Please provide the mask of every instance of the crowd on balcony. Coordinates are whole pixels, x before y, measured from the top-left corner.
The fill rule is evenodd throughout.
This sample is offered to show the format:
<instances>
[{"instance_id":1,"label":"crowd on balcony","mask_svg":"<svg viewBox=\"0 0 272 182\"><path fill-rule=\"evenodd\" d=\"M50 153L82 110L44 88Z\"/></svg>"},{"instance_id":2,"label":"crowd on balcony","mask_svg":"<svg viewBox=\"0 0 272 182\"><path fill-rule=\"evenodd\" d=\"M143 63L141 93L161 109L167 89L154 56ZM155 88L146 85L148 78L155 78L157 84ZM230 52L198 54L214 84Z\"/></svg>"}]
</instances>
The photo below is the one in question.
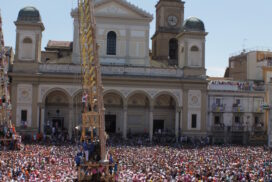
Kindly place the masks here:
<instances>
[{"instance_id":1,"label":"crowd on balcony","mask_svg":"<svg viewBox=\"0 0 272 182\"><path fill-rule=\"evenodd\" d=\"M217 89L230 90L237 91L235 90L246 91L264 91L264 86L262 85L258 85L252 82L241 82L237 81L219 80L214 80L209 82L209 88L212 89ZM214 86L216 87L213 87Z\"/></svg>"}]
</instances>

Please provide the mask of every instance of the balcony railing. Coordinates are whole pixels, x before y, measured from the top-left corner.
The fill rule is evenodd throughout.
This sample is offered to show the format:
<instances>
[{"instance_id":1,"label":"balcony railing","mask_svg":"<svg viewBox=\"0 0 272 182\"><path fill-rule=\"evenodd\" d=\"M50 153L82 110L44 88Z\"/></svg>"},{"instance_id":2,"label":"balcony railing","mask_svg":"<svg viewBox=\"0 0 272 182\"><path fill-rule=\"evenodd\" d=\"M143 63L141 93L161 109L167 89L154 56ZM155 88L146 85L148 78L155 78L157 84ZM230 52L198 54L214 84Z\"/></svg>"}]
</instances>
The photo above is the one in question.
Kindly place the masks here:
<instances>
[{"instance_id":1,"label":"balcony railing","mask_svg":"<svg viewBox=\"0 0 272 182\"><path fill-rule=\"evenodd\" d=\"M224 132L225 128L225 126L223 125L215 125L212 127L212 131L217 132Z\"/></svg>"},{"instance_id":2,"label":"balcony railing","mask_svg":"<svg viewBox=\"0 0 272 182\"><path fill-rule=\"evenodd\" d=\"M232 132L241 132L248 131L248 127L243 125L235 125L237 126L232 126L231 129Z\"/></svg>"},{"instance_id":3,"label":"balcony railing","mask_svg":"<svg viewBox=\"0 0 272 182\"><path fill-rule=\"evenodd\" d=\"M243 112L244 110L244 108L240 105L234 104L233 107L233 112Z\"/></svg>"},{"instance_id":4,"label":"balcony railing","mask_svg":"<svg viewBox=\"0 0 272 182\"><path fill-rule=\"evenodd\" d=\"M218 104L213 104L212 107L212 111L215 112L224 112L225 110L225 105L221 104L220 105Z\"/></svg>"},{"instance_id":5,"label":"balcony railing","mask_svg":"<svg viewBox=\"0 0 272 182\"><path fill-rule=\"evenodd\" d=\"M257 113L263 113L264 111L265 110L261 107L256 107L255 109L254 107L254 112Z\"/></svg>"},{"instance_id":6,"label":"balcony railing","mask_svg":"<svg viewBox=\"0 0 272 182\"><path fill-rule=\"evenodd\" d=\"M261 132L265 132L265 127L262 125L256 125L252 126L253 133L254 132L259 132L257 133Z\"/></svg>"}]
</instances>

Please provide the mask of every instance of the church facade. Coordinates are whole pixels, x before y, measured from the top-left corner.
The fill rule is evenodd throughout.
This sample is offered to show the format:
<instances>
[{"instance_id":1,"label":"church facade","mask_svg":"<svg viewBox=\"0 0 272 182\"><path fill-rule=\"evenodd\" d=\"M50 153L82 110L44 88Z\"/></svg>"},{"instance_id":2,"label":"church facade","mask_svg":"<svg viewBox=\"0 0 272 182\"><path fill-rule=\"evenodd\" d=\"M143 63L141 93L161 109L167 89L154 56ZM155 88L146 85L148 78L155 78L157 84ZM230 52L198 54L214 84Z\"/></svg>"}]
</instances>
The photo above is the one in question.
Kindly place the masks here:
<instances>
[{"instance_id":1,"label":"church facade","mask_svg":"<svg viewBox=\"0 0 272 182\"><path fill-rule=\"evenodd\" d=\"M152 51L151 56L149 49L150 23L153 19L152 15L124 0L101 0L95 2L95 14L97 26L97 39L99 46L99 56L102 72L102 82L104 86L105 120L107 133L120 133L125 139L129 133L147 133L151 140L154 133L161 130L174 135L201 136L207 136L207 85L205 63L205 38L207 34L203 22L195 17L184 20L184 2L177 0L160 0L156 6L157 10L156 17L156 31L152 38ZM33 133L43 132L45 124L68 131L70 138L75 131L75 127L81 124L82 98L81 73L79 43L79 22L76 8L70 13L74 21L74 37L72 42L49 41L45 51L41 51L42 34L45 29L39 11L33 7L26 7L20 11L16 23L16 50L14 63L10 75L12 79L12 100L13 110L12 121L20 132Z\"/></svg>"}]
</instances>

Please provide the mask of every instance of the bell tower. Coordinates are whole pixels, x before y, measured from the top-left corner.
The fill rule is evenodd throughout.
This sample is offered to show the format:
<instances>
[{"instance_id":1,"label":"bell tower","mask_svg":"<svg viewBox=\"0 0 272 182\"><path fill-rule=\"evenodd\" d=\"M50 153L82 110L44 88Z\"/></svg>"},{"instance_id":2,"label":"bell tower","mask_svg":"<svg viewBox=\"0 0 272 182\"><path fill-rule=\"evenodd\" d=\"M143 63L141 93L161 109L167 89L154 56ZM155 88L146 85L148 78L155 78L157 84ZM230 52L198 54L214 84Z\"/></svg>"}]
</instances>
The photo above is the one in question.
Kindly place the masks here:
<instances>
[{"instance_id":1,"label":"bell tower","mask_svg":"<svg viewBox=\"0 0 272 182\"><path fill-rule=\"evenodd\" d=\"M168 63L173 65L177 65L178 55L178 42L176 37L181 31L184 19L184 5L185 3L181 0L160 0L156 6L156 31L152 38L152 59L160 61L168 61Z\"/></svg>"},{"instance_id":2,"label":"bell tower","mask_svg":"<svg viewBox=\"0 0 272 182\"><path fill-rule=\"evenodd\" d=\"M43 24L41 18L39 11L34 7L29 6L20 10L17 20L15 21L16 29L16 51L14 63L14 71L34 72L37 71L37 66L41 61L41 49L42 33L45 29Z\"/></svg>"},{"instance_id":3,"label":"bell tower","mask_svg":"<svg viewBox=\"0 0 272 182\"><path fill-rule=\"evenodd\" d=\"M182 32L177 36L177 37L179 44L179 57L178 66L183 69L184 72L184 76L197 76L197 77L206 75L205 62L205 49L206 37L208 33L205 30L205 26L202 20L199 19L195 17L191 17L187 19L186 19L184 23Z\"/></svg>"}]
</instances>

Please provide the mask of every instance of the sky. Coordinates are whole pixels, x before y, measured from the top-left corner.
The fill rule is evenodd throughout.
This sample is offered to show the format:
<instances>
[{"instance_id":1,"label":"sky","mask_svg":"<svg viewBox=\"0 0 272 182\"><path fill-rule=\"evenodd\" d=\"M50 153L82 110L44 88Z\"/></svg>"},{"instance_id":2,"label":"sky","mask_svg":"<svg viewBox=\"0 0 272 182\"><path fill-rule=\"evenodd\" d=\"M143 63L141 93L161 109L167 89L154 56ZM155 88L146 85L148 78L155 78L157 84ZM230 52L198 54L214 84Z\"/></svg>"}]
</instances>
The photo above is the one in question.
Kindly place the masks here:
<instances>
[{"instance_id":1,"label":"sky","mask_svg":"<svg viewBox=\"0 0 272 182\"><path fill-rule=\"evenodd\" d=\"M228 59L232 54L237 54L243 49L272 50L272 22L271 24L272 15L271 10L272 4L272 0L260 0L256 1L250 0L185 0L185 18L195 16L204 21L206 30L209 34L206 38L206 62L207 74L210 76L223 76L228 63ZM46 29L43 33L42 47L44 48L49 40L59 40L72 41L73 37L73 21L70 15L71 9L77 5L76 0L0 0L0 5L3 21L3 25L5 45L14 47L16 35L14 22L17 18L19 10L24 7L30 5L34 6L39 10ZM150 37L155 33L155 5L158 0L126 0L150 13L154 15L154 19L150 26Z\"/></svg>"}]
</instances>

